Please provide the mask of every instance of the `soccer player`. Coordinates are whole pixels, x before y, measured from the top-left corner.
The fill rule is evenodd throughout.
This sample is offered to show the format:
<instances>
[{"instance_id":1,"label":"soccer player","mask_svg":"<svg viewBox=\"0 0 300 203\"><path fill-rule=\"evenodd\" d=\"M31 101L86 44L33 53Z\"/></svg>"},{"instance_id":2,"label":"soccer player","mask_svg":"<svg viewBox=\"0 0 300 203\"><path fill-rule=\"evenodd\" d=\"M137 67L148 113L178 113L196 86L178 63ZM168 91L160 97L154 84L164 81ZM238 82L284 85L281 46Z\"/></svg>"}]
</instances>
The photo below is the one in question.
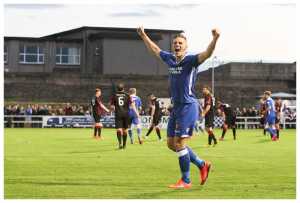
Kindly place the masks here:
<instances>
[{"instance_id":1,"label":"soccer player","mask_svg":"<svg viewBox=\"0 0 300 203\"><path fill-rule=\"evenodd\" d=\"M266 99L262 98L260 100L260 104L259 102L260 106L259 112L260 118L260 124L263 129L263 134L266 135L266 126L265 128L266 124L266 107L265 100Z\"/></svg>"},{"instance_id":2,"label":"soccer player","mask_svg":"<svg viewBox=\"0 0 300 203\"><path fill-rule=\"evenodd\" d=\"M149 113L151 117L151 123L150 127L147 132L145 138L147 139L149 135L152 131L155 128L157 135L160 141L162 141L159 124L161 122L162 114L162 109L160 106L160 102L153 94L149 94L148 97L150 109L150 111Z\"/></svg>"},{"instance_id":3,"label":"soccer player","mask_svg":"<svg viewBox=\"0 0 300 203\"><path fill-rule=\"evenodd\" d=\"M199 132L199 129L202 133L206 133L204 131L205 126L204 128L205 125L204 122L204 117L203 119L202 114L203 108L202 110L202 106L199 102L199 116L197 122L196 120L195 128L194 128L197 133Z\"/></svg>"},{"instance_id":4,"label":"soccer player","mask_svg":"<svg viewBox=\"0 0 300 203\"><path fill-rule=\"evenodd\" d=\"M275 125L277 133L277 139L279 139L280 123L282 108L282 102L280 98L276 98L275 101L275 106L276 114Z\"/></svg>"},{"instance_id":5,"label":"soccer player","mask_svg":"<svg viewBox=\"0 0 300 203\"><path fill-rule=\"evenodd\" d=\"M95 96L92 98L91 103L92 111L92 115L94 119L95 124L94 125L94 138L97 139L101 139L101 130L103 126L101 122L100 123L101 116L103 113L103 111L109 112L109 111L103 104L101 100L101 90L100 88L96 88L95 92Z\"/></svg>"},{"instance_id":6,"label":"soccer player","mask_svg":"<svg viewBox=\"0 0 300 203\"><path fill-rule=\"evenodd\" d=\"M267 129L266 129L270 134L272 141L276 141L278 140L277 135L276 129L275 127L276 113L274 100L271 97L271 91L266 91L265 90L264 95L266 106L266 113L267 111L266 117Z\"/></svg>"},{"instance_id":7,"label":"soccer player","mask_svg":"<svg viewBox=\"0 0 300 203\"><path fill-rule=\"evenodd\" d=\"M218 102L218 107L221 111L222 115L225 119L224 123L222 129L223 127L222 135L220 139L218 140L223 141L224 139L224 137L228 128L231 128L233 132L233 137L235 141L236 139L236 115L235 113L229 104L223 103L219 101Z\"/></svg>"},{"instance_id":8,"label":"soccer player","mask_svg":"<svg viewBox=\"0 0 300 203\"><path fill-rule=\"evenodd\" d=\"M213 39L205 51L199 54L192 55L187 53L187 41L185 36L181 34L174 36L171 47L173 53L162 51L147 35L142 27L139 27L137 31L150 52L167 64L169 73L169 81L171 97L173 107L169 119L167 130L167 143L169 149L177 153L181 172L181 177L178 182L169 186L171 188L191 188L190 171L190 161L197 166L200 172L201 180L201 184L204 184L207 180L211 165L211 163L201 159L187 146L187 142L192 134L195 123L198 118L198 102L195 93L195 88L194 90L196 79L198 66L211 56L215 47L217 41L219 37L219 33L216 29L212 30Z\"/></svg>"},{"instance_id":9,"label":"soccer player","mask_svg":"<svg viewBox=\"0 0 300 203\"><path fill-rule=\"evenodd\" d=\"M129 94L133 103L134 103L136 109L138 114L135 113L134 109L130 108L129 110L130 126L128 132L131 142L132 145L134 141L133 136L133 126L135 126L137 130L138 139L140 144L144 143L141 137L141 122L139 113L142 107L142 102L139 96L136 95L136 88L130 88L129 90Z\"/></svg>"},{"instance_id":10,"label":"soccer player","mask_svg":"<svg viewBox=\"0 0 300 203\"><path fill-rule=\"evenodd\" d=\"M138 116L138 114L136 111L135 106L130 97L125 91L124 87L125 86L121 83L117 85L117 90L112 96L110 102L111 108L114 109L115 113L115 127L117 130L117 136L119 147L119 149L124 149L126 148L127 136L127 132L129 125L129 108L131 107L135 112Z\"/></svg>"},{"instance_id":11,"label":"soccer player","mask_svg":"<svg viewBox=\"0 0 300 203\"><path fill-rule=\"evenodd\" d=\"M206 87L203 87L202 91L205 97L204 100L204 106L202 114L202 117L205 117L205 125L206 131L208 134L208 146L211 146L213 140L214 144L213 146L216 146L217 142L217 139L216 139L213 131L214 123L213 124L214 120L214 99L211 94L208 86L204 86Z\"/></svg>"}]
</instances>

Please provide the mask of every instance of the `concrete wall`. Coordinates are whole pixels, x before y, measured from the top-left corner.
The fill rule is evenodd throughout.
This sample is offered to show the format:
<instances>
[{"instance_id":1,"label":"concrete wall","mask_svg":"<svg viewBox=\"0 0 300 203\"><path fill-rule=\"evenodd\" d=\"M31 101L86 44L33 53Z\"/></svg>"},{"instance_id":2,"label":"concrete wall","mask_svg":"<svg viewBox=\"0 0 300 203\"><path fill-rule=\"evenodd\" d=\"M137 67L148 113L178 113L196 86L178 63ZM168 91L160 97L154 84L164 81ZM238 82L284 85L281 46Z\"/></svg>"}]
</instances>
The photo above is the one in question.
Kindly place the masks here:
<instances>
[{"instance_id":1,"label":"concrete wall","mask_svg":"<svg viewBox=\"0 0 300 203\"><path fill-rule=\"evenodd\" d=\"M103 89L103 93L104 101L108 102L112 89L112 82L116 83L121 82L125 84L128 88L133 87L137 88L138 94L146 101L147 94L153 93L159 97L169 97L168 88L168 76L157 76L151 75L147 76L129 75L112 75L90 74L84 74L79 72L66 70L68 71L59 71L52 73L5 73L4 78L4 93L5 101L23 101L30 102L34 101L51 102L89 102L90 97L94 94L94 90L97 86ZM282 92L295 93L296 87L296 64L233 64L225 65L215 69L215 96L223 101L231 104L236 107L245 106L254 106L258 100L257 96L261 95L266 90L270 90L274 92ZM211 69L200 73L197 82L196 89L198 97L202 97L201 89L205 85L211 85ZM265 77L260 76L266 73ZM245 67L240 69L238 67Z\"/></svg>"},{"instance_id":2,"label":"concrete wall","mask_svg":"<svg viewBox=\"0 0 300 203\"><path fill-rule=\"evenodd\" d=\"M89 102L94 93L95 88L101 87L104 101L107 103L112 92L112 82L116 84L120 82L124 83L128 89L129 87L133 87L137 88L138 93L144 100L146 103L146 98L149 93L153 93L157 95L161 95L168 98L168 88L167 90L168 81L167 76L140 76L116 75L104 76L100 74L83 74L79 72L70 73L69 71L66 72L57 72L49 74L43 73L5 73L4 93L5 101L17 101L32 102L36 101L45 102Z\"/></svg>"}]
</instances>

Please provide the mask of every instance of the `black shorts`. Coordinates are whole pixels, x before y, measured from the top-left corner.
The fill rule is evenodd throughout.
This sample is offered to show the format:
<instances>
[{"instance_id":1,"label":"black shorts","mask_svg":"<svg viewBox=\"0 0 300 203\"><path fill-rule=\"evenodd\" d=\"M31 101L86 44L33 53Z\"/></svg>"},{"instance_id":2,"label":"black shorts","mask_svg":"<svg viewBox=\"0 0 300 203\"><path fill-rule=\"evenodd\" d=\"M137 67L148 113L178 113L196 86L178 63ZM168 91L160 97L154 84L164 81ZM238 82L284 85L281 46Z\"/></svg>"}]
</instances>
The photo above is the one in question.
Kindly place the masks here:
<instances>
[{"instance_id":1,"label":"black shorts","mask_svg":"<svg viewBox=\"0 0 300 203\"><path fill-rule=\"evenodd\" d=\"M225 120L225 124L229 127L234 127L236 123L236 117L234 116L226 116Z\"/></svg>"},{"instance_id":2,"label":"black shorts","mask_svg":"<svg viewBox=\"0 0 300 203\"><path fill-rule=\"evenodd\" d=\"M275 122L275 124L280 124L280 118L276 117Z\"/></svg>"},{"instance_id":3,"label":"black shorts","mask_svg":"<svg viewBox=\"0 0 300 203\"><path fill-rule=\"evenodd\" d=\"M214 118L213 114L207 114L205 117L205 127L207 128L211 128L209 127L213 128L214 126Z\"/></svg>"},{"instance_id":4,"label":"black shorts","mask_svg":"<svg viewBox=\"0 0 300 203\"><path fill-rule=\"evenodd\" d=\"M162 115L154 115L152 122L153 125L156 126L161 122Z\"/></svg>"},{"instance_id":5,"label":"black shorts","mask_svg":"<svg viewBox=\"0 0 300 203\"><path fill-rule=\"evenodd\" d=\"M101 115L93 114L94 122L96 123L100 123Z\"/></svg>"},{"instance_id":6,"label":"black shorts","mask_svg":"<svg viewBox=\"0 0 300 203\"><path fill-rule=\"evenodd\" d=\"M265 125L266 123L266 118L265 117L261 117L260 119L260 123L261 125Z\"/></svg>"},{"instance_id":7,"label":"black shorts","mask_svg":"<svg viewBox=\"0 0 300 203\"><path fill-rule=\"evenodd\" d=\"M124 115L122 116L116 116L115 119L115 127L116 129L120 128L127 129L129 128L130 120L130 119L128 115Z\"/></svg>"}]
</instances>

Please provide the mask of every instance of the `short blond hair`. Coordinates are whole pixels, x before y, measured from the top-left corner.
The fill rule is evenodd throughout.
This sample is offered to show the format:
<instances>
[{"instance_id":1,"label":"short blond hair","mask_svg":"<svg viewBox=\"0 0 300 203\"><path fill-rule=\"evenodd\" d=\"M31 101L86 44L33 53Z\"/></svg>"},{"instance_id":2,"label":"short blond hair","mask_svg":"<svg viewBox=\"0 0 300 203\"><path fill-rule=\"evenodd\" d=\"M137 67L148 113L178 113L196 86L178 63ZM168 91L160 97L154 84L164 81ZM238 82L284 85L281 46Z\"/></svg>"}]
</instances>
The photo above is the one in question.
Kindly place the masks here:
<instances>
[{"instance_id":1,"label":"short blond hair","mask_svg":"<svg viewBox=\"0 0 300 203\"><path fill-rule=\"evenodd\" d=\"M180 34L176 34L173 38L173 40L177 38L182 38L186 40L187 40L187 39L184 33L178 33Z\"/></svg>"},{"instance_id":2,"label":"short blond hair","mask_svg":"<svg viewBox=\"0 0 300 203\"><path fill-rule=\"evenodd\" d=\"M130 88L129 91L130 94L136 94L136 88Z\"/></svg>"},{"instance_id":3,"label":"short blond hair","mask_svg":"<svg viewBox=\"0 0 300 203\"><path fill-rule=\"evenodd\" d=\"M271 91L268 90L263 93L266 95L271 96L272 92L271 94Z\"/></svg>"}]
</instances>

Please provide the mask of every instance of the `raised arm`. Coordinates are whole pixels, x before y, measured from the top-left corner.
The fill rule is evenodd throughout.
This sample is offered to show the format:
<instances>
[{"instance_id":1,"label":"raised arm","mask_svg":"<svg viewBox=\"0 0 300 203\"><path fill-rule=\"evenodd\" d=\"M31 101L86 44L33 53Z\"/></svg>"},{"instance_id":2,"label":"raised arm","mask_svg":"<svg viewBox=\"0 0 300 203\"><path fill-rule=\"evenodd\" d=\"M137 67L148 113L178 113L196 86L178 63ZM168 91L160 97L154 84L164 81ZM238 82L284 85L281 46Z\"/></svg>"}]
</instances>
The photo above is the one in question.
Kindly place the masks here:
<instances>
[{"instance_id":1,"label":"raised arm","mask_svg":"<svg viewBox=\"0 0 300 203\"><path fill-rule=\"evenodd\" d=\"M144 30L143 26L139 27L138 26L137 32L144 42L148 50L153 54L159 58L160 58L160 53L161 49L148 37Z\"/></svg>"},{"instance_id":2,"label":"raised arm","mask_svg":"<svg viewBox=\"0 0 300 203\"><path fill-rule=\"evenodd\" d=\"M214 50L218 39L220 35L220 34L219 30L215 29L213 29L212 32L213 39L212 40L205 51L199 54L198 55L198 63L200 64L202 63L211 56Z\"/></svg>"}]
</instances>

